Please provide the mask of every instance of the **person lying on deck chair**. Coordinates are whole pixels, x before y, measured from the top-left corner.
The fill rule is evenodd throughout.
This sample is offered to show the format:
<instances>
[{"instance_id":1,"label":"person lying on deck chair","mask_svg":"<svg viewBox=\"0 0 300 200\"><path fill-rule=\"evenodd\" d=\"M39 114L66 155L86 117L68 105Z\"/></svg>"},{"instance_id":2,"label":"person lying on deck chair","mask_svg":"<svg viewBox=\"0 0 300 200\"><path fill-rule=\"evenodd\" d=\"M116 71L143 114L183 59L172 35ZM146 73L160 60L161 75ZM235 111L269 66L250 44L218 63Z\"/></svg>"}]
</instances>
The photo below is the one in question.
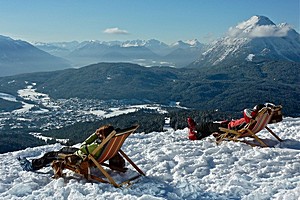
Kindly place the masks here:
<instances>
[{"instance_id":1,"label":"person lying on deck chair","mask_svg":"<svg viewBox=\"0 0 300 200\"><path fill-rule=\"evenodd\" d=\"M192 118L188 117L187 120L189 130L188 134L188 138L191 140L200 140L211 135L211 134L220 132L219 131L220 126L221 127L235 130L239 130L245 127L246 124L250 122L250 120L255 118L259 110L268 105L269 104L258 104L252 109L244 109L242 118L236 120L217 122L201 122L197 124L195 122ZM217 136L217 134L216 135L213 136Z\"/></svg>"},{"instance_id":2,"label":"person lying on deck chair","mask_svg":"<svg viewBox=\"0 0 300 200\"><path fill-rule=\"evenodd\" d=\"M80 162L86 158L86 156L99 146L102 140L106 138L114 129L114 127L110 125L104 125L99 128L84 141L81 145L79 149L78 148L70 147L64 147L58 151L54 151L46 153L41 157L30 161L25 158L17 158L20 162L22 168L26 171L33 171L38 170L46 166L54 161L61 161L59 154L70 154L69 158L69 162L74 163ZM118 157L118 158L110 160L109 163L111 165L116 165L121 168L125 166L125 162L123 158L122 157ZM95 154L95 158L96 158L101 155L101 150Z\"/></svg>"}]
</instances>

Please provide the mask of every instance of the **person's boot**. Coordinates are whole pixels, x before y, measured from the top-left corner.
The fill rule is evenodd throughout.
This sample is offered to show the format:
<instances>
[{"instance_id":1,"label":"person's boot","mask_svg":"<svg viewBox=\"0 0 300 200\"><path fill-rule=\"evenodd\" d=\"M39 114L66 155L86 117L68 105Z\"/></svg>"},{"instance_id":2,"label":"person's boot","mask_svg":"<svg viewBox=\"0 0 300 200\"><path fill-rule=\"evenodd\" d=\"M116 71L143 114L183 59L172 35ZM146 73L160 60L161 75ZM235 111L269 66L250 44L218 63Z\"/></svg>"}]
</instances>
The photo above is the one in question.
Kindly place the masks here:
<instances>
[{"instance_id":1,"label":"person's boot","mask_svg":"<svg viewBox=\"0 0 300 200\"><path fill-rule=\"evenodd\" d=\"M196 129L196 124L192 118L188 117L187 120L189 131L188 136L190 140L197 140L197 133L195 129Z\"/></svg>"},{"instance_id":2,"label":"person's boot","mask_svg":"<svg viewBox=\"0 0 300 200\"><path fill-rule=\"evenodd\" d=\"M21 166L24 171L33 171L32 163L27 159L25 157L23 158L19 157L17 158Z\"/></svg>"}]
</instances>

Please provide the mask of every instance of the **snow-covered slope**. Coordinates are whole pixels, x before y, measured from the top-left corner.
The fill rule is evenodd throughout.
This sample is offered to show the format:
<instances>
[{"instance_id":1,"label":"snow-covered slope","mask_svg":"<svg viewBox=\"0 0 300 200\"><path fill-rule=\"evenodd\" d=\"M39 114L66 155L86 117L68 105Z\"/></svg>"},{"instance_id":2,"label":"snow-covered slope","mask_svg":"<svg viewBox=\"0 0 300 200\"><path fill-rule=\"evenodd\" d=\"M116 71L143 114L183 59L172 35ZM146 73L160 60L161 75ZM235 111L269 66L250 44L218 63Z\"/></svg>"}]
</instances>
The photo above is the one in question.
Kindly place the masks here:
<instances>
[{"instance_id":1,"label":"snow-covered slope","mask_svg":"<svg viewBox=\"0 0 300 200\"><path fill-rule=\"evenodd\" d=\"M255 60L259 61L264 60L280 60L300 62L300 35L292 27L285 23L275 25L269 18L262 16L253 16L248 20L239 24L235 27L230 28L226 36L217 41L213 42L209 48L201 55L199 59L194 62L191 66L216 65L222 63L239 62L246 61L250 62Z\"/></svg>"},{"instance_id":2,"label":"snow-covered slope","mask_svg":"<svg viewBox=\"0 0 300 200\"><path fill-rule=\"evenodd\" d=\"M146 173L146 177L142 177L139 181L128 188L118 189L104 183L91 183L67 170L67 178L62 178L55 180L51 178L53 173L49 166L37 173L22 171L16 159L19 156L24 156L30 159L41 156L46 152L62 148L58 144L27 149L10 153L0 154L0 199L112 199L138 199L142 200L155 199L254 199L275 199L294 200L299 199L300 193L300 118L285 118L282 122L268 126L285 141L280 144L276 144L275 148L269 148L251 147L243 143L225 142L218 146L215 144L212 136L200 141L191 141L187 139L187 129L174 131L170 130L163 132L154 132L149 134L137 133L130 136L124 144L123 149L142 170ZM267 131L261 131L260 136L269 138L268 143L275 143L276 141ZM118 173L109 171L111 175L119 181ZM129 168L129 174L134 174L133 169ZM121 178L129 175L121 174Z\"/></svg>"}]
</instances>

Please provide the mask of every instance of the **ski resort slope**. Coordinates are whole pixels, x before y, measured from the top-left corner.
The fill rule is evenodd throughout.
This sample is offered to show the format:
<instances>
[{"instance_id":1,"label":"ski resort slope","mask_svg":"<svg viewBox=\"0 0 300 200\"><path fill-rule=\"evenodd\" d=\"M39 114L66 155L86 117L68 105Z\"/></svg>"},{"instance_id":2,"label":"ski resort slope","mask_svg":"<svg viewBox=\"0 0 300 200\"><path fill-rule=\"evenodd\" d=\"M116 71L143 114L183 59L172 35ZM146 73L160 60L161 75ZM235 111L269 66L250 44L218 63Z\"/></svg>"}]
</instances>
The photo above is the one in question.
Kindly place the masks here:
<instances>
[{"instance_id":1,"label":"ski resort slope","mask_svg":"<svg viewBox=\"0 0 300 200\"><path fill-rule=\"evenodd\" d=\"M266 130L259 133L262 138L268 138L267 143L277 143L274 148L268 148L252 147L243 143L225 142L217 147L212 136L200 141L191 141L187 139L187 129L174 131L170 130L163 132L154 132L149 134L135 133L126 140L122 150L146 173L146 177L141 178L131 186L119 189L107 184L90 182L66 169L66 178L52 179L53 172L50 166L36 172L27 172L22 170L16 158L20 156L30 159L38 157L49 151L61 149L62 145L58 144L31 148L19 151L0 154L0 199L99 199L137 199L141 200L174 199L261 199L299 200L300 192L300 118L285 118L279 123L268 126L285 141L279 144ZM129 166L129 172L120 175L113 171L108 172L118 181L135 173L133 169Z\"/></svg>"}]
</instances>

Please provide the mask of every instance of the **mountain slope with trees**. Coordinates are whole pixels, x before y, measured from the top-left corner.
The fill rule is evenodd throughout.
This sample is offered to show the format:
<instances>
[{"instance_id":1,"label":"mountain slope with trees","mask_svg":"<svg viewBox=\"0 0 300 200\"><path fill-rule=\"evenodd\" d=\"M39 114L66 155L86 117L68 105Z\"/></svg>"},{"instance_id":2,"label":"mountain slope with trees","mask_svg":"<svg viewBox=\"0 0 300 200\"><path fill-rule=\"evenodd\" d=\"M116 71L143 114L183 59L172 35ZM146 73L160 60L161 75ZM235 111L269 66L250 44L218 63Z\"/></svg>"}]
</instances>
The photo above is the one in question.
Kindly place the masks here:
<instances>
[{"instance_id":1,"label":"mountain slope with trees","mask_svg":"<svg viewBox=\"0 0 300 200\"><path fill-rule=\"evenodd\" d=\"M108 100L113 99L124 100L136 100L143 102L162 103L160 104L168 105L173 102L180 102L180 105L201 110L212 110L217 109L223 111L239 112L242 108L249 107L262 102L270 102L283 105L285 113L292 116L299 115L300 103L300 80L299 76L300 70L300 63L276 61L271 62L257 63L250 63L247 65L238 65L223 67L205 67L194 69L177 69L169 67L153 67L149 68L129 63L100 63L77 69L71 69L49 73L37 73L21 75L14 77L7 77L0 79L0 91L12 93L25 86L25 81L36 82L37 91L48 94L53 98L70 98L75 97L82 98ZM8 84L11 80L16 82Z\"/></svg>"}]
</instances>

